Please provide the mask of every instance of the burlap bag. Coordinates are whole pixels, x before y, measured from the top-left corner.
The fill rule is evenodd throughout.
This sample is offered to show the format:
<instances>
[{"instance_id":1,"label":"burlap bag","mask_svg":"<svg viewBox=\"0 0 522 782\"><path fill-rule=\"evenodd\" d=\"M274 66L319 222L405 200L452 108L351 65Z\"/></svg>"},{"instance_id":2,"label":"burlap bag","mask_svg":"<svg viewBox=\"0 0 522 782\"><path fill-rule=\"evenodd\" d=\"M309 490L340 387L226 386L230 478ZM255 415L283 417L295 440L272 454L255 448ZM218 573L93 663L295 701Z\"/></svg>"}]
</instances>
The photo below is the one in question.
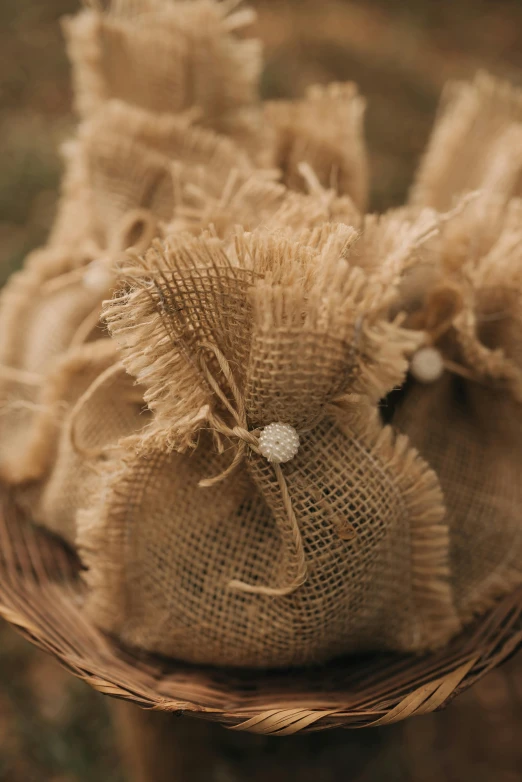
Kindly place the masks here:
<instances>
[{"instance_id":1,"label":"burlap bag","mask_svg":"<svg viewBox=\"0 0 522 782\"><path fill-rule=\"evenodd\" d=\"M119 249L125 249L135 242L129 237L123 240L117 236L123 232L121 226L131 209L141 208L149 213L151 221L167 220L172 216L173 202L173 192L169 158L150 149L125 135L113 133L96 126L84 130L84 149L88 162L89 179L87 185L91 193L92 234L97 245L104 249L117 245ZM154 225L151 232L147 224L146 231L150 242L155 233Z\"/></svg>"},{"instance_id":2,"label":"burlap bag","mask_svg":"<svg viewBox=\"0 0 522 782\"><path fill-rule=\"evenodd\" d=\"M160 221L172 219L175 203L175 177L172 167L175 156L183 157L194 179L202 164L222 190L232 170L249 170L247 159L232 142L209 131L191 128L190 118L163 116L158 119L143 110L129 108L116 102L108 102L102 114L83 124L70 152L72 157L58 222L48 249L34 254L26 261L26 269L10 281L3 293L0 308L0 364L3 368L0 377L0 476L11 483L33 480L41 475L45 467L47 449L37 450L31 446L32 431L40 400L42 385L55 360L70 346L101 337L104 333L98 321L102 300L110 295L113 282L113 267L125 249L145 250L160 230Z\"/></svg>"},{"instance_id":3,"label":"burlap bag","mask_svg":"<svg viewBox=\"0 0 522 782\"><path fill-rule=\"evenodd\" d=\"M320 662L338 654L379 648L419 650L444 643L458 627L448 583L448 533L441 521L444 511L436 478L406 441L380 424L373 400L400 381L406 366L405 356L418 345L418 337L381 317L388 292L342 258L357 233L338 226L326 237L298 243L262 232L237 235L233 245L214 238L174 237L131 264L122 275L126 286L107 308L106 319L128 369L146 389L145 398L154 415L150 427L139 436L121 442L124 462L113 460L97 503L79 517L79 541L90 588L86 609L99 625L131 645L196 662L245 666L283 666ZM301 444L293 459L283 465L268 462L260 453L260 429L278 420L298 430Z\"/></svg>"},{"instance_id":4,"label":"burlap bag","mask_svg":"<svg viewBox=\"0 0 522 782\"><path fill-rule=\"evenodd\" d=\"M113 0L108 11L86 10L65 23L74 78L76 104L81 116L88 121L81 126L80 139L64 144L65 172L60 206L50 239L52 247L78 247L80 242L96 240L102 250L111 242L98 236L118 229L118 221L111 220L115 208L120 219L127 201L135 207L144 201L164 219L171 219L172 197L168 158L219 169L241 168L246 165L246 155L224 138L189 125L201 121L210 126L219 125L262 158L255 143L260 114L256 106L260 51L258 41L236 39L234 31L250 21L251 12L228 13L223 5L209 0L194 3L154 2L124 2ZM119 191L105 190L96 175L106 175L113 160L112 176L122 177ZM101 184L101 197L94 189Z\"/></svg>"},{"instance_id":5,"label":"burlap bag","mask_svg":"<svg viewBox=\"0 0 522 782\"><path fill-rule=\"evenodd\" d=\"M0 475L3 480L14 483L37 478L43 469L44 455L35 452L29 457L30 444L33 424L39 409L41 392L46 375L56 359L72 343L96 336L96 326L103 296L97 286L85 285L82 280L84 257L49 250L34 256L26 269L13 276L2 292L0 311Z\"/></svg>"},{"instance_id":6,"label":"burlap bag","mask_svg":"<svg viewBox=\"0 0 522 782\"><path fill-rule=\"evenodd\" d=\"M141 226L144 250L159 230L159 221L171 221L177 193L177 166L189 172L192 180L208 177L221 192L232 171L251 172L252 166L244 152L228 138L194 125L191 115L156 114L113 100L103 103L103 109L80 125L76 140L68 143L66 150L68 160L60 207L50 241L52 246L77 247L79 243L95 245L99 253L115 248L125 248L137 244L139 227L130 225L129 212L139 209L148 211L147 224Z\"/></svg>"},{"instance_id":7,"label":"burlap bag","mask_svg":"<svg viewBox=\"0 0 522 782\"><path fill-rule=\"evenodd\" d=\"M89 8L65 23L69 55L72 62L77 110L85 118L100 109L105 101L112 98L159 113L178 113L190 108L198 108L202 124L237 137L249 136L258 121L257 86L261 65L260 43L256 40L237 37L236 31L252 21L252 11L229 12L228 4L207 0L197 0L189 3L164 0L153 4L113 2L107 13Z\"/></svg>"},{"instance_id":8,"label":"burlap bag","mask_svg":"<svg viewBox=\"0 0 522 782\"><path fill-rule=\"evenodd\" d=\"M427 292L410 319L418 329L423 327L442 355L446 370L438 381L427 385L412 381L393 419L395 426L409 437L438 475L445 497L450 534L452 583L459 614L464 622L490 606L494 600L522 582L522 491L520 483L522 464L522 203L514 200L504 212L504 224L495 241L478 260L470 253L465 264L457 263L462 250L457 245L457 258L450 262L453 233L449 235L450 244L446 245L444 232L439 243L447 249L442 253L437 286ZM471 248L477 250L473 235L469 236Z\"/></svg>"},{"instance_id":9,"label":"burlap bag","mask_svg":"<svg viewBox=\"0 0 522 782\"><path fill-rule=\"evenodd\" d=\"M272 151L272 164L281 169L284 183L291 189L304 190L305 184L299 165L307 162L324 188L332 188L341 195L349 195L361 211L365 210L368 197L368 171L362 124L365 104L353 83L311 87L303 100L269 102L265 104L266 135Z\"/></svg>"},{"instance_id":10,"label":"burlap bag","mask_svg":"<svg viewBox=\"0 0 522 782\"><path fill-rule=\"evenodd\" d=\"M139 390L118 361L117 347L112 340L100 339L95 342L73 348L66 352L46 379L41 396L42 405L33 427L33 449L47 450L46 473L37 485L23 486L18 493L18 501L22 504L30 502L32 519L74 544L76 535L76 515L79 509L90 506L100 489L106 461L109 457L117 458L119 440L140 430L147 423L148 415Z\"/></svg>"},{"instance_id":11,"label":"burlap bag","mask_svg":"<svg viewBox=\"0 0 522 782\"><path fill-rule=\"evenodd\" d=\"M104 330L99 321L102 300L110 295L114 283L113 266L128 245L145 250L158 229L156 217L150 209L133 209L134 203L126 197L119 205L115 193L122 182L108 167L99 166L99 176L91 192L99 209L105 204L105 224L108 228L106 233L92 231L94 223L90 222L91 239L81 242L77 248L65 244L65 249L52 246L29 257L24 270L13 276L2 292L0 305L0 477L11 484L36 480L46 468L48 447L34 448L32 444L35 423L42 403L41 396L47 374L53 370L56 360L70 347L101 338ZM133 194L138 202L138 187ZM162 199L150 204L154 208Z\"/></svg>"},{"instance_id":12,"label":"burlap bag","mask_svg":"<svg viewBox=\"0 0 522 782\"><path fill-rule=\"evenodd\" d=\"M483 189L493 195L497 193L507 198L522 195L522 91L481 72L472 83L460 82L448 84L444 92L437 120L427 150L417 173L410 199L414 206L429 206L442 211L448 210L459 196L468 191Z\"/></svg>"}]
</instances>

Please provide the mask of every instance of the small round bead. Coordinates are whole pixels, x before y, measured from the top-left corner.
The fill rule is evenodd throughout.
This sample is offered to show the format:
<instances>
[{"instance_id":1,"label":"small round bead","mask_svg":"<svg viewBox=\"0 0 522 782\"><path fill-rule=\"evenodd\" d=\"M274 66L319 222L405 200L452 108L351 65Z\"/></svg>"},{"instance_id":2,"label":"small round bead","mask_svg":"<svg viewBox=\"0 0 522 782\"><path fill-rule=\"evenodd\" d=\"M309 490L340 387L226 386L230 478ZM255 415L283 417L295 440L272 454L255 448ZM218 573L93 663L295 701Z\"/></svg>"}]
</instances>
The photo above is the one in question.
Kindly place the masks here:
<instances>
[{"instance_id":1,"label":"small round bead","mask_svg":"<svg viewBox=\"0 0 522 782\"><path fill-rule=\"evenodd\" d=\"M425 383L431 383L437 381L442 375L444 371L444 364L442 356L439 350L433 347L428 346L422 348L415 353L411 361L410 371L413 376L418 382Z\"/></svg>"},{"instance_id":2,"label":"small round bead","mask_svg":"<svg viewBox=\"0 0 522 782\"><path fill-rule=\"evenodd\" d=\"M112 272L105 261L92 261L87 267L83 275L82 281L85 288L91 292L103 294L110 289L114 279Z\"/></svg>"},{"instance_id":3,"label":"small round bead","mask_svg":"<svg viewBox=\"0 0 522 782\"><path fill-rule=\"evenodd\" d=\"M268 461L279 464L289 462L297 453L300 445L299 436L296 430L293 426L282 423L272 423L263 429L259 437L259 451Z\"/></svg>"}]
</instances>

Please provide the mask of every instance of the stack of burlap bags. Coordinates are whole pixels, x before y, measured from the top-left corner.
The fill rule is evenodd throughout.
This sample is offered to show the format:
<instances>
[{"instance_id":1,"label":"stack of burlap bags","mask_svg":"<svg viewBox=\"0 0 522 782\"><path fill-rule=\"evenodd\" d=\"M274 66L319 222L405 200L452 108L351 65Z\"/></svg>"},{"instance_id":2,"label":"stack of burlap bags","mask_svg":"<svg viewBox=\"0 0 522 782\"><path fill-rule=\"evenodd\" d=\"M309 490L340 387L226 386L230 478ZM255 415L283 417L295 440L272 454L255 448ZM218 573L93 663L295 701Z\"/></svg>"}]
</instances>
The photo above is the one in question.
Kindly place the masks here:
<instances>
[{"instance_id":1,"label":"stack of burlap bags","mask_svg":"<svg viewBox=\"0 0 522 782\"><path fill-rule=\"evenodd\" d=\"M60 209L48 245L31 256L3 292L0 314L0 474L35 520L79 549L88 586L84 610L92 621L128 645L197 663L266 667L320 663L341 654L371 650L423 651L443 645L477 614L522 581L522 493L517 480L522 443L522 97L486 76L450 87L407 206L380 216L366 215L368 180L362 131L363 103L352 84L315 88L302 101L261 104L256 93L261 60L259 43L244 36L252 13L215 0L114 0L109 11L87 9L66 24L80 119L77 137L66 146L66 170Z\"/></svg>"}]
</instances>

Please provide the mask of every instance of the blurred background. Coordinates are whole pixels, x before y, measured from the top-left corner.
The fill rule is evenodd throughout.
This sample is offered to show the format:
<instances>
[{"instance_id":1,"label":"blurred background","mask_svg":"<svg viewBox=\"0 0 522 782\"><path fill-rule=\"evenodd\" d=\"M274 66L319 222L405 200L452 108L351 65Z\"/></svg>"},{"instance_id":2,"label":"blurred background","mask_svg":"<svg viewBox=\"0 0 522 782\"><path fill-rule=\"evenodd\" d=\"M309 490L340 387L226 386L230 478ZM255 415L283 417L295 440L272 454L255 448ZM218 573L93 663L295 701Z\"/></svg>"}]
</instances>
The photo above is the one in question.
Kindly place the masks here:
<instances>
[{"instance_id":1,"label":"blurred background","mask_svg":"<svg viewBox=\"0 0 522 782\"><path fill-rule=\"evenodd\" d=\"M468 78L482 68L522 86L522 0L252 0L259 13L257 31L266 46L266 65L262 81L263 97L277 98L299 96L310 82L355 80L368 101L366 129L371 161L372 209L382 210L403 200L433 123L440 93L447 79ZM62 167L56 149L74 128L68 66L58 18L79 8L79 0L0 0L0 285L21 263L28 252L45 240L54 212ZM522 658L521 654L456 701L446 711L384 729L343 734L344 751L321 735L301 743L314 782L347 779L363 782L515 782L522 779ZM0 623L0 782L123 782L127 779L118 759L116 735L104 699L61 670L53 660L36 651ZM232 740L215 775L216 782L256 780L266 764L277 769L280 740L255 738L250 745L253 760L249 769ZM292 771L280 768L277 780L294 779Z\"/></svg>"}]
</instances>

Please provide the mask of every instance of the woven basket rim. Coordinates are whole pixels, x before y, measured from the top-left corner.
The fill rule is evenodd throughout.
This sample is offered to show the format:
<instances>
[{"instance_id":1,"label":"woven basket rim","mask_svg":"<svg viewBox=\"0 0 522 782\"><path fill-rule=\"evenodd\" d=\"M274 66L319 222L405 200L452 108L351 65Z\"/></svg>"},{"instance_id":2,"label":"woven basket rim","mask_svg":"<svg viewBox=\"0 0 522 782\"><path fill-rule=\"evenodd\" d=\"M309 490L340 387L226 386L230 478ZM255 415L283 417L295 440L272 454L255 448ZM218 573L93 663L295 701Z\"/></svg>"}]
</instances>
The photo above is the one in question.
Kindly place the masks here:
<instances>
[{"instance_id":1,"label":"woven basket rim","mask_svg":"<svg viewBox=\"0 0 522 782\"><path fill-rule=\"evenodd\" d=\"M513 654L522 644L522 587L505 597L445 649L419 658L412 655L375 655L339 659L321 667L263 672L203 667L130 652L89 623L81 611L83 586L79 577L80 563L59 539L32 525L4 492L0 514L0 615L36 646L54 656L69 671L105 695L131 701L144 708L189 715L216 721L234 729L277 735L339 727L354 728L385 725L441 708Z\"/></svg>"}]
</instances>

